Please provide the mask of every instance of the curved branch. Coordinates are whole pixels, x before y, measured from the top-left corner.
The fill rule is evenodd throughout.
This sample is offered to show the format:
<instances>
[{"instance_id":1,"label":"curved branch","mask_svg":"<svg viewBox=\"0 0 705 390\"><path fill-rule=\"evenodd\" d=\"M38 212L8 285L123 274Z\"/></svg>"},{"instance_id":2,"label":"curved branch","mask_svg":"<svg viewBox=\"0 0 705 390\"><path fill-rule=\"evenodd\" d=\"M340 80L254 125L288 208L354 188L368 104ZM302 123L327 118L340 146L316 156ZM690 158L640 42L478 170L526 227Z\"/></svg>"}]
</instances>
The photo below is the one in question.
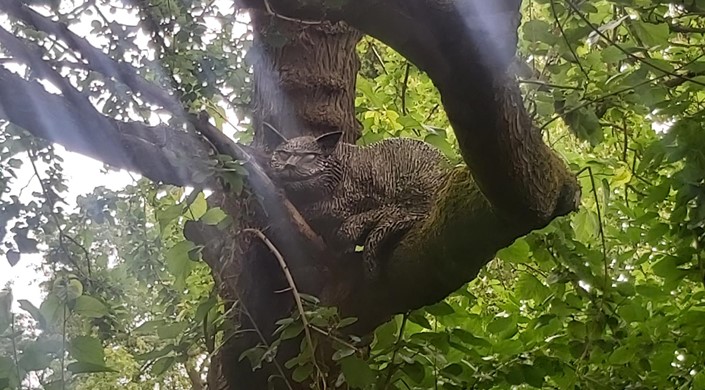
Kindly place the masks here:
<instances>
[{"instance_id":1,"label":"curved branch","mask_svg":"<svg viewBox=\"0 0 705 390\"><path fill-rule=\"evenodd\" d=\"M33 135L51 142L59 143L67 149L96 159L114 167L135 171L155 181L178 185L194 184L199 173L208 170L206 164L209 154L209 147L193 134L166 126L148 126L141 123L119 121L106 117L94 110L83 110L66 99L62 96L48 93L40 83L25 80L4 68L0 67L0 119L4 119L23 128Z\"/></svg>"}]
</instances>

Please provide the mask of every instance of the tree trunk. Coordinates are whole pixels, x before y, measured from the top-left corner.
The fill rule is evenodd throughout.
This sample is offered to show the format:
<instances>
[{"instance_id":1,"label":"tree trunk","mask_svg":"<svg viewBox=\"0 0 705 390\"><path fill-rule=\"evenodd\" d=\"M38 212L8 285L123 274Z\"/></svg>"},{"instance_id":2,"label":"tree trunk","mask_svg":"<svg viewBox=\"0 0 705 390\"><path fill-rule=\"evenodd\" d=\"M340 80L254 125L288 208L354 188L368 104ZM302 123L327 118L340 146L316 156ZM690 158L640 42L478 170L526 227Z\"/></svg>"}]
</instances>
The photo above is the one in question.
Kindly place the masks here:
<instances>
[{"instance_id":1,"label":"tree trunk","mask_svg":"<svg viewBox=\"0 0 705 390\"><path fill-rule=\"evenodd\" d=\"M287 137L303 135L319 135L333 131L343 131L345 142L353 142L360 136L360 126L354 115L355 83L359 64L355 48L362 35L342 22L334 23L305 24L285 21L258 11L251 11L254 34L254 44L251 56L254 60L255 84L253 122L256 130L254 145L266 149L276 146L276 141L262 131L262 122L268 122ZM211 197L213 202L227 210L236 221L220 242L231 241L231 245L210 245L204 256L212 267L223 298L238 302L232 319L248 331L232 337L211 365L222 374L210 376L211 388L244 389L266 389L269 376L279 376L286 361L298 353L299 340L281 345L277 355L278 366L270 365L253 372L249 360L239 358L243 352L259 344L271 342L276 320L291 315L293 300L289 292L281 292L289 287L280 267L270 250L255 236L243 236L242 231L248 227L263 229L265 233L286 256L286 260L300 290L313 295L320 295L330 269L310 261L309 256L314 250L285 227L278 225L274 210L261 210L252 199L234 198L233 194L223 193ZM275 381L275 388L288 388L282 381ZM256 210L244 216L242 210ZM212 236L223 234L215 231Z\"/></svg>"}]
</instances>

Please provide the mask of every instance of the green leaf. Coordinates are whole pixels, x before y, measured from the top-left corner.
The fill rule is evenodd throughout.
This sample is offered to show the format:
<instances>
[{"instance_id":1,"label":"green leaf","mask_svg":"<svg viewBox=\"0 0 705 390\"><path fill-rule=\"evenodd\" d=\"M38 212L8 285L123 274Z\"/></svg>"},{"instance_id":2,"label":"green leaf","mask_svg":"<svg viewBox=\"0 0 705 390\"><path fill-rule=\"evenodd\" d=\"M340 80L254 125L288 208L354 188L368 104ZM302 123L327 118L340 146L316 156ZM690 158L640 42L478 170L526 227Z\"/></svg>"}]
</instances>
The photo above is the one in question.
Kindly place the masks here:
<instances>
[{"instance_id":1,"label":"green leaf","mask_svg":"<svg viewBox=\"0 0 705 390\"><path fill-rule=\"evenodd\" d=\"M292 379L296 382L301 383L312 375L314 367L313 364L307 364L296 367L292 374Z\"/></svg>"},{"instance_id":2,"label":"green leaf","mask_svg":"<svg viewBox=\"0 0 705 390\"><path fill-rule=\"evenodd\" d=\"M134 355L135 360L151 360L159 358L165 356L174 350L174 345L169 344L163 348L155 349L147 353L143 354Z\"/></svg>"},{"instance_id":3,"label":"green leaf","mask_svg":"<svg viewBox=\"0 0 705 390\"><path fill-rule=\"evenodd\" d=\"M705 370L701 369L693 378L693 383L694 389L705 389Z\"/></svg>"},{"instance_id":4,"label":"green leaf","mask_svg":"<svg viewBox=\"0 0 705 390\"><path fill-rule=\"evenodd\" d=\"M46 329L46 320L40 309L36 308L32 303L27 300L18 300L21 309L27 311L38 324L41 329Z\"/></svg>"},{"instance_id":5,"label":"green leaf","mask_svg":"<svg viewBox=\"0 0 705 390\"><path fill-rule=\"evenodd\" d=\"M633 349L628 346L623 346L616 349L609 357L609 363L613 365L623 365L633 361L636 353L634 349Z\"/></svg>"},{"instance_id":6,"label":"green leaf","mask_svg":"<svg viewBox=\"0 0 705 390\"><path fill-rule=\"evenodd\" d=\"M166 325L166 320L154 320L152 321L147 321L143 323L133 330L133 333L140 335L144 335L153 333L157 331L157 329Z\"/></svg>"},{"instance_id":7,"label":"green leaf","mask_svg":"<svg viewBox=\"0 0 705 390\"><path fill-rule=\"evenodd\" d=\"M193 219L198 220L207 212L208 208L207 202L204 194L201 190L195 197L193 201L188 208L184 214L188 217Z\"/></svg>"},{"instance_id":8,"label":"green leaf","mask_svg":"<svg viewBox=\"0 0 705 390\"><path fill-rule=\"evenodd\" d=\"M90 296L82 295L76 299L73 311L77 314L88 317L93 318L99 318L104 316L108 314L108 309L103 303L96 299Z\"/></svg>"},{"instance_id":9,"label":"green leaf","mask_svg":"<svg viewBox=\"0 0 705 390\"><path fill-rule=\"evenodd\" d=\"M151 371L152 375L156 376L160 376L170 369L175 362L175 358L170 356L166 356L168 357L164 357L157 359L152 366Z\"/></svg>"},{"instance_id":10,"label":"green leaf","mask_svg":"<svg viewBox=\"0 0 705 390\"><path fill-rule=\"evenodd\" d=\"M157 334L160 339L175 339L183 333L188 327L188 323L184 322L175 323L159 327L157 330Z\"/></svg>"},{"instance_id":11,"label":"green leaf","mask_svg":"<svg viewBox=\"0 0 705 390\"><path fill-rule=\"evenodd\" d=\"M48 294L44 301L41 304L39 309L42 315L42 317L53 324L56 324L62 317L64 311L65 305L61 303L57 295L53 294Z\"/></svg>"},{"instance_id":12,"label":"green leaf","mask_svg":"<svg viewBox=\"0 0 705 390\"><path fill-rule=\"evenodd\" d=\"M429 330L433 329L433 328L429 321L424 314L424 312L420 310L416 310L416 311L411 312L408 317L408 321L409 321Z\"/></svg>"},{"instance_id":13,"label":"green leaf","mask_svg":"<svg viewBox=\"0 0 705 390\"><path fill-rule=\"evenodd\" d=\"M409 364L405 364L402 366L402 370L410 379L416 383L421 383L424 379L426 372L424 365L416 361Z\"/></svg>"},{"instance_id":14,"label":"green leaf","mask_svg":"<svg viewBox=\"0 0 705 390\"><path fill-rule=\"evenodd\" d=\"M441 301L433 305L427 306L426 305L425 310L430 314L436 316L444 316L451 315L455 313L455 311L453 307L444 301Z\"/></svg>"},{"instance_id":15,"label":"green leaf","mask_svg":"<svg viewBox=\"0 0 705 390\"><path fill-rule=\"evenodd\" d=\"M577 239L583 242L589 242L598 236L599 228L599 222L597 217L597 213L587 209L583 209L574 216L571 224L575 232Z\"/></svg>"},{"instance_id":16,"label":"green leaf","mask_svg":"<svg viewBox=\"0 0 705 390\"><path fill-rule=\"evenodd\" d=\"M496 316L487 326L487 330L489 333L496 334L500 333L508 329L516 324L515 320L510 316L506 317L500 316Z\"/></svg>"},{"instance_id":17,"label":"green leaf","mask_svg":"<svg viewBox=\"0 0 705 390\"><path fill-rule=\"evenodd\" d=\"M665 45L667 44L670 31L667 23L646 23L639 20L632 20L631 23L636 33L642 41L649 47L653 47Z\"/></svg>"},{"instance_id":18,"label":"green leaf","mask_svg":"<svg viewBox=\"0 0 705 390\"><path fill-rule=\"evenodd\" d=\"M516 285L516 294L523 299L533 299L537 303L542 302L550 294L550 290L540 281L534 276L525 271L519 278Z\"/></svg>"},{"instance_id":19,"label":"green leaf","mask_svg":"<svg viewBox=\"0 0 705 390\"><path fill-rule=\"evenodd\" d=\"M165 255L166 259L166 266L168 270L175 278L175 286L178 288L184 288L186 278L190 273L192 268L189 253L193 249L195 248L195 244L189 241L184 240L179 242L168 250Z\"/></svg>"},{"instance_id":20,"label":"green leaf","mask_svg":"<svg viewBox=\"0 0 705 390\"><path fill-rule=\"evenodd\" d=\"M351 388L362 389L375 382L376 374L365 361L353 356L351 356L341 360L341 368L346 381Z\"/></svg>"},{"instance_id":21,"label":"green leaf","mask_svg":"<svg viewBox=\"0 0 705 390\"><path fill-rule=\"evenodd\" d=\"M70 341L68 348L71 357L80 362L93 364L99 366L105 366L105 357L103 348L99 339L89 336L77 336Z\"/></svg>"},{"instance_id":22,"label":"green leaf","mask_svg":"<svg viewBox=\"0 0 705 390\"><path fill-rule=\"evenodd\" d=\"M373 345L373 349L377 350L386 348L394 344L397 338L397 331L398 327L395 319L394 319L378 327L375 331L374 336L375 336Z\"/></svg>"},{"instance_id":23,"label":"green leaf","mask_svg":"<svg viewBox=\"0 0 705 390\"><path fill-rule=\"evenodd\" d=\"M342 347L344 348L338 350L333 354L332 359L335 361L341 360L341 359L352 355L356 352L354 349L346 347Z\"/></svg>"},{"instance_id":24,"label":"green leaf","mask_svg":"<svg viewBox=\"0 0 705 390\"><path fill-rule=\"evenodd\" d=\"M557 36L554 35L550 32L553 30L551 25L547 22L543 20L536 19L530 20L524 23L523 27L522 27L525 39L531 42L543 42L551 45L555 44L557 40Z\"/></svg>"},{"instance_id":25,"label":"green leaf","mask_svg":"<svg viewBox=\"0 0 705 390\"><path fill-rule=\"evenodd\" d=\"M512 245L499 251L496 256L503 261L514 263L523 263L529 261L530 251L530 247L528 243L523 239L517 239Z\"/></svg>"},{"instance_id":26,"label":"green leaf","mask_svg":"<svg viewBox=\"0 0 705 390\"><path fill-rule=\"evenodd\" d=\"M208 225L217 225L224 220L227 216L223 210L218 207L210 208L200 219L200 221Z\"/></svg>"}]
</instances>

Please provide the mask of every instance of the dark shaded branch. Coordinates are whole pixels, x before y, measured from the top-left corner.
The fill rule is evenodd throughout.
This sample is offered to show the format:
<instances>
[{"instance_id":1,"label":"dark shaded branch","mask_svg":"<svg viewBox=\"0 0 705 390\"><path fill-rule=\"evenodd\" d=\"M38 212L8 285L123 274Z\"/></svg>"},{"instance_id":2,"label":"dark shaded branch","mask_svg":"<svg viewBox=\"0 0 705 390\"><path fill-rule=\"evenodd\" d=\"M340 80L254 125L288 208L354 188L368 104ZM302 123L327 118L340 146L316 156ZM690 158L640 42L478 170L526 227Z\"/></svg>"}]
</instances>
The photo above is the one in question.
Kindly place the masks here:
<instances>
[{"instance_id":1,"label":"dark shaded branch","mask_svg":"<svg viewBox=\"0 0 705 390\"><path fill-rule=\"evenodd\" d=\"M83 110L72 104L62 96L48 93L39 83L25 80L4 68L0 68L0 118L8 121L23 128L36 137L61 144L68 150L86 155L115 167L135 171L153 180L176 185L184 185L193 184L196 173L207 169L205 165L209 152L207 145L194 135L166 126L148 126L141 123L118 121L104 116L94 111Z\"/></svg>"}]
</instances>

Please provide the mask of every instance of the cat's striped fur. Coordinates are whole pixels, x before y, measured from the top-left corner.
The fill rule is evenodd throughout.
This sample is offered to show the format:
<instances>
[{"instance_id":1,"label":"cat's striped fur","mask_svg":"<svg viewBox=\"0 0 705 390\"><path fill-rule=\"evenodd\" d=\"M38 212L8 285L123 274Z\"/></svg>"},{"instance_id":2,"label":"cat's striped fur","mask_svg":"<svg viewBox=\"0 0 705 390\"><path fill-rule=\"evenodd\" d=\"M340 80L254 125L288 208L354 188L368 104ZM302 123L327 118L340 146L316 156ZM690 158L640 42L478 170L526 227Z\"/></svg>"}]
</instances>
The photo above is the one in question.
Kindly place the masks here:
<instances>
[{"instance_id":1,"label":"cat's striped fur","mask_svg":"<svg viewBox=\"0 0 705 390\"><path fill-rule=\"evenodd\" d=\"M367 277L377 278L380 271L380 264L407 231L417 223L427 217L431 207L449 169L449 162L435 147L421 141L407 138L391 138L366 146L360 146L339 142L340 133L330 133L317 138L305 136L285 140L274 150L270 162L270 168L274 178L285 190L288 196L311 225L331 247L346 251L354 250L357 245L364 245L363 256Z\"/></svg>"}]
</instances>

